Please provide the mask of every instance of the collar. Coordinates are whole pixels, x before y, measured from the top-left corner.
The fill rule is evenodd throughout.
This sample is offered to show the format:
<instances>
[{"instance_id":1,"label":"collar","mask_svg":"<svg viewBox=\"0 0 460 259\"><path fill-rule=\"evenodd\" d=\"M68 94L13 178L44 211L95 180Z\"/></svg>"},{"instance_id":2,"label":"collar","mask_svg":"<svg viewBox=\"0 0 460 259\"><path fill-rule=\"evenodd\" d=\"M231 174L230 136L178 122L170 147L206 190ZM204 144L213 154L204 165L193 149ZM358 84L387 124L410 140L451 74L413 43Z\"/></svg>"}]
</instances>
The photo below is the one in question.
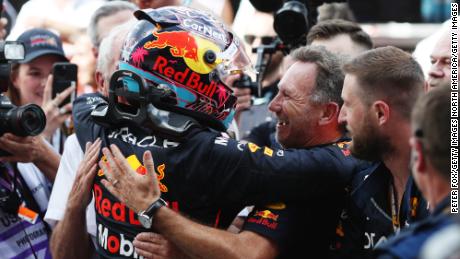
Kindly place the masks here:
<instances>
[{"instance_id":1,"label":"collar","mask_svg":"<svg viewBox=\"0 0 460 259\"><path fill-rule=\"evenodd\" d=\"M432 214L434 217L434 215L438 215L446 212L443 211L450 211L450 206L451 198L449 194L448 196L443 199L435 208Z\"/></svg>"}]
</instances>

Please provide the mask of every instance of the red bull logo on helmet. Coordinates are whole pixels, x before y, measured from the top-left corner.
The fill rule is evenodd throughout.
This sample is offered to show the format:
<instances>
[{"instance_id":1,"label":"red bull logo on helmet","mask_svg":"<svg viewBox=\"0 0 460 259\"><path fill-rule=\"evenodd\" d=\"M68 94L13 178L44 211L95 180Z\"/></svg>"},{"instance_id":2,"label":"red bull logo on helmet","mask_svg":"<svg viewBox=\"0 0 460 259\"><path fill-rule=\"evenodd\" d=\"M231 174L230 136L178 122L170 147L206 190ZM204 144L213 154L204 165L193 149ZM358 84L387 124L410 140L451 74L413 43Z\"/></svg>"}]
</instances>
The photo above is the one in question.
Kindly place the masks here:
<instances>
[{"instance_id":1,"label":"red bull logo on helmet","mask_svg":"<svg viewBox=\"0 0 460 259\"><path fill-rule=\"evenodd\" d=\"M263 218L268 219L272 219L270 220L277 221L279 216L279 215L273 213L269 210L264 210L262 211L256 211L254 214L254 216Z\"/></svg>"},{"instance_id":2,"label":"red bull logo on helmet","mask_svg":"<svg viewBox=\"0 0 460 259\"><path fill-rule=\"evenodd\" d=\"M192 59L198 62L198 57L197 53L198 51L198 47L194 37L190 35L188 31L172 31L158 32L154 31L153 34L156 38L155 40L149 41L144 44L145 49L159 48L163 48L170 47L170 52L172 56L177 57L183 57Z\"/></svg>"}]
</instances>

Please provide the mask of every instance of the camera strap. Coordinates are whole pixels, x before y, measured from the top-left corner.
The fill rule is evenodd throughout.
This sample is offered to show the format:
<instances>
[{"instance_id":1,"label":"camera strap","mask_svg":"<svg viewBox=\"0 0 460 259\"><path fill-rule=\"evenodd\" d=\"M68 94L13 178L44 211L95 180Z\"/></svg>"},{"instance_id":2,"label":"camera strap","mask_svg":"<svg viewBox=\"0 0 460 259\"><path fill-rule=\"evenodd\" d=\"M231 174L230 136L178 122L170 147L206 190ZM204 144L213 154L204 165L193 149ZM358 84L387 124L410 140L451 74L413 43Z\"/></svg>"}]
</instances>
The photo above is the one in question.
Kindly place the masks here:
<instances>
[{"instance_id":1,"label":"camera strap","mask_svg":"<svg viewBox=\"0 0 460 259\"><path fill-rule=\"evenodd\" d=\"M8 195L5 200L1 205L2 209L9 213L17 215L20 218L34 225L39 216L43 220L45 213L40 211L40 208L38 204L35 200L32 194L17 168L7 163L0 163L0 170L4 172L0 178L0 184L2 189L6 190ZM49 226L45 223L45 227L49 235L50 231Z\"/></svg>"}]
</instances>

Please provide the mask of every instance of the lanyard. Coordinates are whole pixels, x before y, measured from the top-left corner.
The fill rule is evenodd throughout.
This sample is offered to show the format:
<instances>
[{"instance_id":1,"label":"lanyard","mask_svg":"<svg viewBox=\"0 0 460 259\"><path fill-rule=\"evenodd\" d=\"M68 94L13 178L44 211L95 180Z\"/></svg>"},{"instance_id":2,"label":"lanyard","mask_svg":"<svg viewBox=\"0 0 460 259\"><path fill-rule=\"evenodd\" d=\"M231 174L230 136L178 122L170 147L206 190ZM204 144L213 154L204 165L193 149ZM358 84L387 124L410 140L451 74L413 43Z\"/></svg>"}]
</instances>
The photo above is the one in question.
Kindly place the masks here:
<instances>
[{"instance_id":1,"label":"lanyard","mask_svg":"<svg viewBox=\"0 0 460 259\"><path fill-rule=\"evenodd\" d=\"M16 189L17 179L17 175L11 165L4 163L0 163L0 174L3 170L5 173L5 177L0 177L0 185L7 189L7 190L12 191Z\"/></svg>"},{"instance_id":2,"label":"lanyard","mask_svg":"<svg viewBox=\"0 0 460 259\"><path fill-rule=\"evenodd\" d=\"M391 199L391 204L392 224L394 232L395 233L399 233L400 229L399 209L396 199L396 195L394 187L392 182L391 181L389 188L390 195Z\"/></svg>"}]
</instances>

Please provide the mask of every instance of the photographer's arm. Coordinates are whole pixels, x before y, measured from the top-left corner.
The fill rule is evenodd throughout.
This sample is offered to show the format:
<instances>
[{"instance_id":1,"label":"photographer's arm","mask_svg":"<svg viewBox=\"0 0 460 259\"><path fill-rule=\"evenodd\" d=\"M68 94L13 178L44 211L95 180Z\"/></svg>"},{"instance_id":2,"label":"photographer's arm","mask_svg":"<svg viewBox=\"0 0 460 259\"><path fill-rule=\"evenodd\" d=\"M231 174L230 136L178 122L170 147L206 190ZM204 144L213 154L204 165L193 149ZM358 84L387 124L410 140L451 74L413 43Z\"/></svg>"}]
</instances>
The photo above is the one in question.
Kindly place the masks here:
<instances>
[{"instance_id":1,"label":"photographer's arm","mask_svg":"<svg viewBox=\"0 0 460 259\"><path fill-rule=\"evenodd\" d=\"M54 182L60 159L60 155L52 149L52 147L46 143L44 139L40 136L34 136L22 137L16 136L10 133L6 133L0 137L0 145L2 149L12 154L11 156L0 157L0 161L7 162L13 162L34 163L50 182Z\"/></svg>"},{"instance_id":2,"label":"photographer's arm","mask_svg":"<svg viewBox=\"0 0 460 259\"><path fill-rule=\"evenodd\" d=\"M54 258L91 258L93 250L92 242L86 228L86 208L90 202L91 198L91 188L94 177L96 173L96 162L98 158L98 154L100 149L100 140L98 139L91 145L87 144L84 158L80 164L77 173L75 181L69 194L66 211L62 220L56 226L51 237L50 245L52 254Z\"/></svg>"}]
</instances>

